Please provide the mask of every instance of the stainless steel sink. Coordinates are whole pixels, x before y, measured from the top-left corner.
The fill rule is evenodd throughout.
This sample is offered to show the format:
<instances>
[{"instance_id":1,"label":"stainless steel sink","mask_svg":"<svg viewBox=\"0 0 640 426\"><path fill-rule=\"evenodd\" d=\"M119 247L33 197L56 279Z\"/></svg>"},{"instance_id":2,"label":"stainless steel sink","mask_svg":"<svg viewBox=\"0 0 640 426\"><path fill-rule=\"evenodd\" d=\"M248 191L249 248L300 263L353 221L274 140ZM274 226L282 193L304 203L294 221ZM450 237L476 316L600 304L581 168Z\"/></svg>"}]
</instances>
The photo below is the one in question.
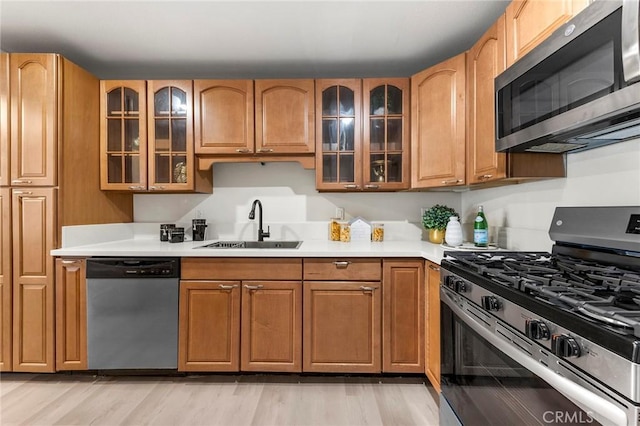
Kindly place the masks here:
<instances>
[{"instance_id":1,"label":"stainless steel sink","mask_svg":"<svg viewBox=\"0 0 640 426\"><path fill-rule=\"evenodd\" d=\"M203 246L195 247L199 248L233 249L297 249L301 245L302 241L218 241Z\"/></svg>"}]
</instances>

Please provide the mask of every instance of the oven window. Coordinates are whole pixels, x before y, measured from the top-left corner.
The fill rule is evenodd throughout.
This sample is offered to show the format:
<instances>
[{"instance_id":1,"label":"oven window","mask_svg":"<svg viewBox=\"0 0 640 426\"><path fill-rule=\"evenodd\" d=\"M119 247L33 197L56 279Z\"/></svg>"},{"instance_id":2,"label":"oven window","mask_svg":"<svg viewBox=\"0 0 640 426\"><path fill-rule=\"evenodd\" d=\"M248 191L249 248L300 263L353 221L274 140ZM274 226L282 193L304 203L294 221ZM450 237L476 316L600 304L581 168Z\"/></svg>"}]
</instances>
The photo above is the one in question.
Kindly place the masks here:
<instances>
[{"instance_id":1,"label":"oven window","mask_svg":"<svg viewBox=\"0 0 640 426\"><path fill-rule=\"evenodd\" d=\"M621 8L612 14L509 84L498 92L498 131L501 138L587 103L621 88L623 84L620 38L621 18Z\"/></svg>"},{"instance_id":2,"label":"oven window","mask_svg":"<svg viewBox=\"0 0 640 426\"><path fill-rule=\"evenodd\" d=\"M595 425L599 423L557 391L542 380L501 352L468 327L453 314L446 304L441 303L442 361L441 381L442 393L463 425L534 425L555 424L570 425L586 424Z\"/></svg>"}]
</instances>

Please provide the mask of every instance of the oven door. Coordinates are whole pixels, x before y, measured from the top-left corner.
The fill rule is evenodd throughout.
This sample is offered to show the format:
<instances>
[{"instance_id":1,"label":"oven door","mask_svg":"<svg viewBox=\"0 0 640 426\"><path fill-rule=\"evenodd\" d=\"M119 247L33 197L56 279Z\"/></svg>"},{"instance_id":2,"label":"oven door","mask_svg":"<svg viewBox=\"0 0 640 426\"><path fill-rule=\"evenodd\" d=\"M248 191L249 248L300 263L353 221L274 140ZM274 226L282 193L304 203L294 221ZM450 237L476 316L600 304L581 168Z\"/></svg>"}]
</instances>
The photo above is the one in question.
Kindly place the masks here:
<instances>
[{"instance_id":1,"label":"oven door","mask_svg":"<svg viewBox=\"0 0 640 426\"><path fill-rule=\"evenodd\" d=\"M535 348L503 325L496 326L496 319L462 297L445 288L441 288L441 418L441 425L454 424L474 425L505 424L531 425L552 424L606 424L625 425L630 424L624 409L557 374L527 354Z\"/></svg>"}]
</instances>

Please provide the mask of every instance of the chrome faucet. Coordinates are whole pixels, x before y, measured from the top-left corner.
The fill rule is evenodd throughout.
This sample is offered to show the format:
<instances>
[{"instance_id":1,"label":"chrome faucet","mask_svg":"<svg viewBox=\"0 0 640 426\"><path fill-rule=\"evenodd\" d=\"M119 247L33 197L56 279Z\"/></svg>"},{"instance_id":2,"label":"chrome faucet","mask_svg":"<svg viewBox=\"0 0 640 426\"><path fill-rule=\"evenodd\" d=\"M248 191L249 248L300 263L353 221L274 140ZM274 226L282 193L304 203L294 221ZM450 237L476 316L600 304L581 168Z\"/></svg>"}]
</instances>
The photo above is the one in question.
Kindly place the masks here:
<instances>
[{"instance_id":1,"label":"chrome faucet","mask_svg":"<svg viewBox=\"0 0 640 426\"><path fill-rule=\"evenodd\" d=\"M259 208L259 218L258 241L264 241L264 237L270 237L270 229L269 226L266 232L263 231L263 222L262 215L263 213L261 201L257 199L252 202L251 210L248 217L251 221L255 219L255 214L256 204Z\"/></svg>"}]
</instances>

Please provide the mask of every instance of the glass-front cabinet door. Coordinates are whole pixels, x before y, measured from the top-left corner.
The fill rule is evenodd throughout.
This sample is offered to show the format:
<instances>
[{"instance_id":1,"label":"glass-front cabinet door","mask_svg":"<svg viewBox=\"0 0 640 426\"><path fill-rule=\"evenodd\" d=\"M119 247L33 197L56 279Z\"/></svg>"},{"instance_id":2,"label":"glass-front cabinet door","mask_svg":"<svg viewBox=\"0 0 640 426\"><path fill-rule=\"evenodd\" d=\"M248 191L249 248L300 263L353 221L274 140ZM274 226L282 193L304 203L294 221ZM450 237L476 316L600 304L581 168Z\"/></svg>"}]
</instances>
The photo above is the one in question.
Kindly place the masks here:
<instances>
[{"instance_id":1,"label":"glass-front cabinet door","mask_svg":"<svg viewBox=\"0 0 640 426\"><path fill-rule=\"evenodd\" d=\"M317 190L359 190L362 186L361 117L361 79L332 79L330 80L316 80L316 186Z\"/></svg>"},{"instance_id":2,"label":"glass-front cabinet door","mask_svg":"<svg viewBox=\"0 0 640 426\"><path fill-rule=\"evenodd\" d=\"M125 190L134 191L147 189L147 155L146 122L146 81L126 81L102 80L101 85L101 101L100 105L101 119L100 129L101 135L101 190Z\"/></svg>"},{"instance_id":3,"label":"glass-front cabinet door","mask_svg":"<svg viewBox=\"0 0 640 426\"><path fill-rule=\"evenodd\" d=\"M193 117L193 84L191 80L184 81L147 81L147 99L149 108L148 131L148 176L149 180L148 191L189 190L193 189Z\"/></svg>"},{"instance_id":4,"label":"glass-front cabinet door","mask_svg":"<svg viewBox=\"0 0 640 426\"><path fill-rule=\"evenodd\" d=\"M363 86L363 190L383 190L408 189L410 184L409 161L409 80L404 78L396 79L363 79Z\"/></svg>"}]
</instances>

